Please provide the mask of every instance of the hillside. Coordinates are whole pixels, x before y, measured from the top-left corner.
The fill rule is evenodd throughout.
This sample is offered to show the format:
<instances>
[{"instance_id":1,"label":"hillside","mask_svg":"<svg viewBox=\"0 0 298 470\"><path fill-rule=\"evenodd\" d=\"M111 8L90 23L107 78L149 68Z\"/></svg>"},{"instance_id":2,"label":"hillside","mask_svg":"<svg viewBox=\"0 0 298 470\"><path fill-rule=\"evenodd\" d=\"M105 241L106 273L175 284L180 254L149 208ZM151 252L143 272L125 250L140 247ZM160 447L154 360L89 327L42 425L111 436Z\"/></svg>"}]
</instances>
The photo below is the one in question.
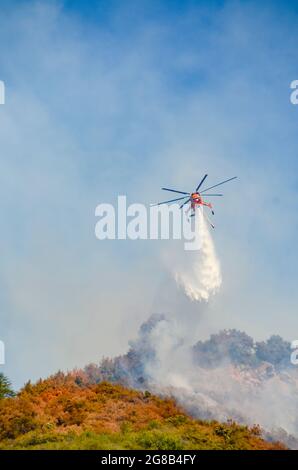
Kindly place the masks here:
<instances>
[{"instance_id":1,"label":"hillside","mask_svg":"<svg viewBox=\"0 0 298 470\"><path fill-rule=\"evenodd\" d=\"M161 396L170 395L194 418L222 421L232 420L238 423L253 426L255 422L261 426L267 438L284 442L289 448L298 449L298 407L296 398L298 391L298 367L290 363L291 344L275 334L265 341L256 342L245 333L234 329L221 331L216 334L211 335L209 339L186 344L183 337L178 335L175 321L170 316L160 315L152 315L140 328L137 338L131 342L128 352L121 356L103 359L100 364L91 364L79 372L85 380L94 384L106 380L143 391L148 390Z\"/></svg>"},{"instance_id":2,"label":"hillside","mask_svg":"<svg viewBox=\"0 0 298 470\"><path fill-rule=\"evenodd\" d=\"M80 375L59 373L49 379L40 381L36 385L27 384L16 397L0 399L0 449L161 449L245 449L249 450L262 449L284 449L283 444L266 442L260 436L260 429L256 426L250 428L230 422L224 424L213 421L196 420L189 416L171 399L158 397L146 392L137 391L106 382L94 385L86 384Z\"/></svg>"}]
</instances>

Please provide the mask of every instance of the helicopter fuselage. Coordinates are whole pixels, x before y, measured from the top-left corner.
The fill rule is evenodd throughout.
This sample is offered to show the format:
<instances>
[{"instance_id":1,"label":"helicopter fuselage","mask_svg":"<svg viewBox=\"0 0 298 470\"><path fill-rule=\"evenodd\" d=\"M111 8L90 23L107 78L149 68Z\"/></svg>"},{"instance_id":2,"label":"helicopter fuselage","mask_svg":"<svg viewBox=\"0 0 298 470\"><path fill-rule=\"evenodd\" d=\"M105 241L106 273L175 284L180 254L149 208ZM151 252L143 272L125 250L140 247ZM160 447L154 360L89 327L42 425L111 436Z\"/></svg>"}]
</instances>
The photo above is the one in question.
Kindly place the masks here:
<instances>
[{"instance_id":1,"label":"helicopter fuselage","mask_svg":"<svg viewBox=\"0 0 298 470\"><path fill-rule=\"evenodd\" d=\"M197 192L193 192L195 193L191 193L190 197L191 201L190 200L192 209L195 209L196 206L203 206L203 205L211 208L213 206L209 203L204 202L202 196Z\"/></svg>"}]
</instances>

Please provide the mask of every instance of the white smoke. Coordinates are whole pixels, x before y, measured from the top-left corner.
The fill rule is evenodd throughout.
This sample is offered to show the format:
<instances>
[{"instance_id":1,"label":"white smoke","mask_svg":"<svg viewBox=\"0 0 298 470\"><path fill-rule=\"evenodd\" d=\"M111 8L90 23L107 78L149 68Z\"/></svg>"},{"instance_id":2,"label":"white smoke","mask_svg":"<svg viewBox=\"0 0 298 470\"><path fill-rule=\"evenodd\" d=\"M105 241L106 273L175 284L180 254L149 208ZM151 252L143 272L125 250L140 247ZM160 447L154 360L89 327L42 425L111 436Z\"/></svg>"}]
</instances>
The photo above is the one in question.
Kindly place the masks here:
<instances>
[{"instance_id":1,"label":"white smoke","mask_svg":"<svg viewBox=\"0 0 298 470\"><path fill-rule=\"evenodd\" d=\"M157 323L151 331L149 337L150 344L155 354L153 362L148 361L146 365L146 374L151 378L153 385L163 388L171 386L178 389L182 388L191 391L192 388L187 379L191 376L192 363L188 340L186 342L178 322L173 317L170 321L165 318Z\"/></svg>"},{"instance_id":2,"label":"white smoke","mask_svg":"<svg viewBox=\"0 0 298 470\"><path fill-rule=\"evenodd\" d=\"M231 419L250 425L257 423L272 436L277 429L277 440L281 430L289 434L284 437L285 443L291 434L295 436L293 444L288 444L294 448L298 447L298 422L297 418L298 404L294 397L298 389L298 376L293 374L275 372L272 376L266 373L268 364L264 363L258 368L244 368L235 366L227 359L213 368L203 368L194 362L192 351L193 342L192 335L198 325L193 317L173 312L157 321L147 334L147 340L154 354L147 357L144 365L146 378L151 389L156 393L174 396L180 404L194 416L207 419L216 419L220 421ZM196 215L200 246L197 251L185 251L182 258L176 264L174 276L177 283L191 300L208 302L210 296L218 291L222 282L220 265L209 229L202 213L198 211Z\"/></svg>"},{"instance_id":3,"label":"white smoke","mask_svg":"<svg viewBox=\"0 0 298 470\"><path fill-rule=\"evenodd\" d=\"M199 366L194 360L192 352L192 345L182 332L181 325L183 321L188 323L189 328L194 327L185 316L181 318L163 316L150 329L145 336L154 354L148 356L144 365L147 384L154 393L166 396L171 395L192 415L201 419L215 419L224 422L231 419L243 424L252 425L257 424L274 439L281 439L293 448L298 448L298 403L296 398L298 387L298 375L296 370L279 371L274 369L267 363L263 362L257 367L234 366L227 357L215 367L209 368Z\"/></svg>"},{"instance_id":4,"label":"white smoke","mask_svg":"<svg viewBox=\"0 0 298 470\"><path fill-rule=\"evenodd\" d=\"M175 269L174 276L176 281L184 290L187 296L192 300L198 301L203 300L208 301L210 295L216 293L220 288L222 281L220 265L219 261L217 257L213 241L208 227L202 212L197 209L196 218L196 230L198 230L198 236L199 246L196 251L186 251L184 257L180 262L180 266Z\"/></svg>"}]
</instances>

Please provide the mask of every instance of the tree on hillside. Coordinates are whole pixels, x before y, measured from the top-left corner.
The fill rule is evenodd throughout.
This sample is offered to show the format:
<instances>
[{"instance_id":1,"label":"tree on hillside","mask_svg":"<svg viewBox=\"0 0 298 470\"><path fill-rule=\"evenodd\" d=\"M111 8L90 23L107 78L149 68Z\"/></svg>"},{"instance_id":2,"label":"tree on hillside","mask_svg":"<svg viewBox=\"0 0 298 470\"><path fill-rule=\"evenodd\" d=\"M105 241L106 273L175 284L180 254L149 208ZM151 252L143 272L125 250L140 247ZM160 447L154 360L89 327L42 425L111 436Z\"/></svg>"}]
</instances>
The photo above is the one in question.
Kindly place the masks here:
<instances>
[{"instance_id":1,"label":"tree on hillside","mask_svg":"<svg viewBox=\"0 0 298 470\"><path fill-rule=\"evenodd\" d=\"M256 342L256 354L259 359L263 361L266 361L274 365L280 365L284 364L286 365L290 365L290 361L291 347L290 343L284 340L278 335L273 335L265 342Z\"/></svg>"},{"instance_id":2,"label":"tree on hillside","mask_svg":"<svg viewBox=\"0 0 298 470\"><path fill-rule=\"evenodd\" d=\"M234 329L229 330L224 330L216 334L211 335L209 340L204 341L200 341L194 346L193 350L196 363L204 367L208 367L217 366L221 363L226 360L230 361L234 364L241 365L248 365L253 366L256 360L253 339L245 333Z\"/></svg>"},{"instance_id":3,"label":"tree on hillside","mask_svg":"<svg viewBox=\"0 0 298 470\"><path fill-rule=\"evenodd\" d=\"M0 399L6 398L9 397L13 397L15 394L11 386L11 384L8 378L2 373L0 373Z\"/></svg>"}]
</instances>

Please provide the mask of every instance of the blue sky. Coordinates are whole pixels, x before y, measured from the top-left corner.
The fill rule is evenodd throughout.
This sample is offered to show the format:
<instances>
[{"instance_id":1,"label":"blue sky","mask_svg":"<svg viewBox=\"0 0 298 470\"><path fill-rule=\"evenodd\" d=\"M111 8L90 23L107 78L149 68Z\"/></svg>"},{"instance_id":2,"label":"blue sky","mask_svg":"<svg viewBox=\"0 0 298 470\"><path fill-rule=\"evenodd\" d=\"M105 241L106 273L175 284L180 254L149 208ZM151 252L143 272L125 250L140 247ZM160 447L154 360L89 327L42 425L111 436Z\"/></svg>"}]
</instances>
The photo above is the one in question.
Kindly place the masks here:
<instances>
[{"instance_id":1,"label":"blue sky","mask_svg":"<svg viewBox=\"0 0 298 470\"><path fill-rule=\"evenodd\" d=\"M154 311L171 308L198 314L198 334L205 335L225 327L241 328L258 339L277 333L291 340L298 336L297 299L297 160L298 107L290 103L290 82L298 78L297 61L298 12L294 2L250 2L102 1L16 2L3 2L0 24L0 78L6 83L6 105L0 107L0 191L2 218L0 237L2 252L0 267L0 339L6 342L7 363L3 369L19 387L28 378L34 379L59 369L69 368L125 351L129 339L135 336L140 323ZM113 202L118 194L127 194L128 200L148 203L161 198L161 186L193 187L206 171L211 182L237 175L239 179L225 190L225 198L217 203L215 241L223 272L223 289L206 309L179 296L173 288L163 255L169 248L166 242L99 242L94 235L96 205L101 202Z\"/></svg>"}]
</instances>

